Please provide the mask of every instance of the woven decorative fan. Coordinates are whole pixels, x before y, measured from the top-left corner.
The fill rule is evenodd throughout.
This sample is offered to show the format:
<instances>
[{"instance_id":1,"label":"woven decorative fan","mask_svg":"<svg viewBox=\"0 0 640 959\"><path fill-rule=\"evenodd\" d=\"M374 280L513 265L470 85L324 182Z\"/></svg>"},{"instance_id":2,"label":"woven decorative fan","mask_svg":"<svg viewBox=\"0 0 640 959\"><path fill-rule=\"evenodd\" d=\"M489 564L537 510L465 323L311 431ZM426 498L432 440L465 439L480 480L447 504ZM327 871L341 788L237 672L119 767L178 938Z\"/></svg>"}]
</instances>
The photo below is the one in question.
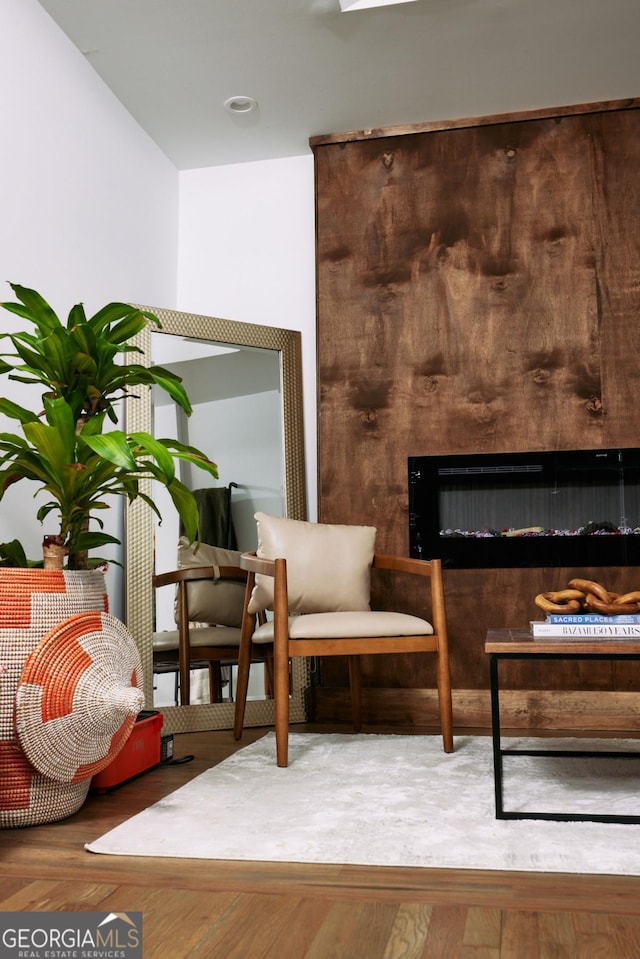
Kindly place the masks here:
<instances>
[{"instance_id":1,"label":"woven decorative fan","mask_svg":"<svg viewBox=\"0 0 640 959\"><path fill-rule=\"evenodd\" d=\"M46 635L26 660L16 693L16 724L19 740L27 757L37 771L59 782L75 782L89 779L112 761L126 741L144 702L144 695L137 685L141 679L140 656L130 633L120 621L106 613L83 612L69 618Z\"/></svg>"}]
</instances>

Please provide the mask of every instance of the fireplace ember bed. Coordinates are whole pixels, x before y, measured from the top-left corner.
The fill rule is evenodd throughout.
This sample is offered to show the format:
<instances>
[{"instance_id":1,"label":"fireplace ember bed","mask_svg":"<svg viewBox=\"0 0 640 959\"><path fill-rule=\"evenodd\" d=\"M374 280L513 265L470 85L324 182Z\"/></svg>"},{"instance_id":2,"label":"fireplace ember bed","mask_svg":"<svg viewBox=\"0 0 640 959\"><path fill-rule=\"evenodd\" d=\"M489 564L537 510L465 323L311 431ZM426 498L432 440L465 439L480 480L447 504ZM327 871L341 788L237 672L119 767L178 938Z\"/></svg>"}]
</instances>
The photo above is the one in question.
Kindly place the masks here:
<instances>
[{"instance_id":1,"label":"fireplace ember bed","mask_svg":"<svg viewBox=\"0 0 640 959\"><path fill-rule=\"evenodd\" d=\"M439 556L447 568L628 566L640 564L640 448L428 456L411 456L408 462L410 556L425 559Z\"/></svg>"}]
</instances>

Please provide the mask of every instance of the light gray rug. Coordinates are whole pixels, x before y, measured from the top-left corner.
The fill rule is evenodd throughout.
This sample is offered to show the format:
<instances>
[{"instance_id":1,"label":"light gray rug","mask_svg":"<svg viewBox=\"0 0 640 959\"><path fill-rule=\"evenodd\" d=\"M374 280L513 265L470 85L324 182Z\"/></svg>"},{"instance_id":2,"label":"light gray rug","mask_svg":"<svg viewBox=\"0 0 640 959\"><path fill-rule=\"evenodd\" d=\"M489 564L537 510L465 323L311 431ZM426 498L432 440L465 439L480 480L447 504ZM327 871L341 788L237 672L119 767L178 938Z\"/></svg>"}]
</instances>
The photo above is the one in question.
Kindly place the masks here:
<instances>
[{"instance_id":1,"label":"light gray rug","mask_svg":"<svg viewBox=\"0 0 640 959\"><path fill-rule=\"evenodd\" d=\"M487 737L456 737L454 754L445 755L437 736L290 734L290 767L280 770L275 764L275 738L272 732L87 846L88 851L111 855L485 869L640 875L640 825L495 820L491 740ZM505 762L505 808L637 814L639 809L640 758L628 760L513 757ZM602 748L640 749L638 741L600 742ZM558 747L567 744L589 745L585 740L554 740Z\"/></svg>"}]
</instances>

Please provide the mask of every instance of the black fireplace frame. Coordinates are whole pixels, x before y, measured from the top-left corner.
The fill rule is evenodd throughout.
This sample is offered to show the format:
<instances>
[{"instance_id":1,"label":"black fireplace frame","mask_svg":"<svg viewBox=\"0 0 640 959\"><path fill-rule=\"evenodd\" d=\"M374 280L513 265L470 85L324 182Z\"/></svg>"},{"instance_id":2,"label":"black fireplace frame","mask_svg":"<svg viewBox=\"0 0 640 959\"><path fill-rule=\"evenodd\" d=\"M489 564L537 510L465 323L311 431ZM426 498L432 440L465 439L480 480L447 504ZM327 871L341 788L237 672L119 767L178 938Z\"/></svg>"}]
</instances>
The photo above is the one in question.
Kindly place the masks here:
<instances>
[{"instance_id":1,"label":"black fireplace frame","mask_svg":"<svg viewBox=\"0 0 640 959\"><path fill-rule=\"evenodd\" d=\"M617 449L410 456L408 462L410 556L420 558L442 558L444 567L463 568L632 566L640 565L640 448ZM443 499L449 489L464 490L466 485L471 489L511 490L521 483L535 489L583 487L586 491L602 489L610 497L624 489L625 501L632 508L629 526L637 532L587 533L576 535L557 535L549 532L533 535L442 535L444 528L441 517Z\"/></svg>"}]
</instances>

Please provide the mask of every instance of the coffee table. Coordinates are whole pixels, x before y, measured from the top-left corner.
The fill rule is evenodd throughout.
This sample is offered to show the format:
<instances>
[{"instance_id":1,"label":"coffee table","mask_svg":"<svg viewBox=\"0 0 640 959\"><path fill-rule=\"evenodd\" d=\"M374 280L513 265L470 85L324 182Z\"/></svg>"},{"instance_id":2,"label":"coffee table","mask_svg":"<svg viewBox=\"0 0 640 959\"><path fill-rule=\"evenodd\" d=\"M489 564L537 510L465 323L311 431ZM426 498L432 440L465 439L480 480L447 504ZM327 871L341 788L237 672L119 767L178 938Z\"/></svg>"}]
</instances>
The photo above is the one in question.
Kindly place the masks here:
<instances>
[{"instance_id":1,"label":"coffee table","mask_svg":"<svg viewBox=\"0 0 640 959\"><path fill-rule=\"evenodd\" d=\"M520 756L549 756L640 759L640 752L560 750L543 749L503 748L501 736L500 705L499 664L501 660L640 660L640 640L583 639L579 641L566 639L534 638L528 629L496 629L488 629L485 644L485 652L489 655L496 819L539 819L561 821L589 821L593 822L640 823L640 810L638 815L563 813L539 811L517 811L504 809L504 790L503 763L507 757Z\"/></svg>"}]
</instances>

